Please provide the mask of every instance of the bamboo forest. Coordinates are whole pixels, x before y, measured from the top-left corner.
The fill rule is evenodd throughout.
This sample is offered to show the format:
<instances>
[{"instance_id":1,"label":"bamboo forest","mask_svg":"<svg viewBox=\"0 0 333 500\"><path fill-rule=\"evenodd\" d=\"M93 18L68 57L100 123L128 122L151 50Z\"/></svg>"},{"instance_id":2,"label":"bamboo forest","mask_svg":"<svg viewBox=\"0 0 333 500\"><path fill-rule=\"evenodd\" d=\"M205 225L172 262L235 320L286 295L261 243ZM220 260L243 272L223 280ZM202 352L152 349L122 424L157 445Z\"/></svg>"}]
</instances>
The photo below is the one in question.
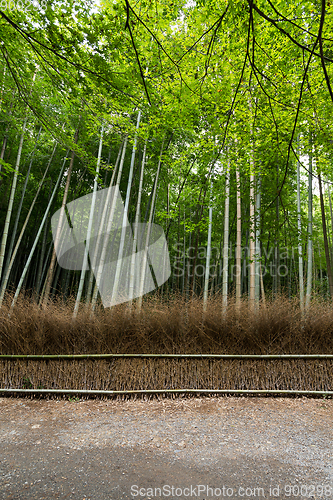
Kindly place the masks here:
<instances>
[{"instance_id":1,"label":"bamboo forest","mask_svg":"<svg viewBox=\"0 0 333 500\"><path fill-rule=\"evenodd\" d=\"M332 348L333 244L333 146L332 127L333 105L333 6L330 1L242 0L124 0L4 0L0 2L0 205L0 278L0 353L5 354L57 354L122 352L311 353L327 352ZM101 195L111 188L119 194L136 249L138 227L158 228L168 250L154 268L153 286L145 286L143 272L138 294L130 293L125 300L106 304L102 296L103 252L98 263L86 245L82 267L65 267L57 253L54 222L55 213L72 227L69 213L75 200L97 200L101 211L107 203ZM142 239L143 267L151 268L148 238ZM81 238L87 246L96 224L87 214L88 233ZM122 241L117 251L118 260L133 253ZM118 265L112 288L119 285Z\"/></svg>"}]
</instances>

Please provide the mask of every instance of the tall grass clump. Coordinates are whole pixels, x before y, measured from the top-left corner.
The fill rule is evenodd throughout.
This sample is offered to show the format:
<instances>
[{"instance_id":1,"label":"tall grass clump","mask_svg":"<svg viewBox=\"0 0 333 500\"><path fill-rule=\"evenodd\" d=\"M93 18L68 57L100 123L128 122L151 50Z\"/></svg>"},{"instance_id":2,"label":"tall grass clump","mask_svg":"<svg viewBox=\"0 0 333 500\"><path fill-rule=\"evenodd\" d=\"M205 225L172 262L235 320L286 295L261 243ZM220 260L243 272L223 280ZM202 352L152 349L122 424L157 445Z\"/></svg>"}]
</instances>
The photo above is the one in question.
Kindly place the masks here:
<instances>
[{"instance_id":1,"label":"tall grass clump","mask_svg":"<svg viewBox=\"0 0 333 500\"><path fill-rule=\"evenodd\" d=\"M9 296L0 311L0 354L57 354L102 353L205 353L228 354L316 354L333 352L333 308L331 302L313 301L306 314L302 316L297 300L289 300L281 296L260 306L257 312L251 310L246 299L243 299L239 312L231 300L226 311L222 316L221 298L217 297L211 298L205 314L201 298L194 298L186 302L181 296L173 295L167 302L155 297L145 297L140 314L134 308L131 314L126 303L105 310L100 304L93 314L83 303L76 319L72 318L74 299L69 299L64 303L59 297L43 309L27 298L20 298L9 316L11 300Z\"/></svg>"},{"instance_id":2,"label":"tall grass clump","mask_svg":"<svg viewBox=\"0 0 333 500\"><path fill-rule=\"evenodd\" d=\"M289 300L282 296L261 304L258 311L252 310L244 298L239 309L231 299L223 316L220 297L211 298L204 314L202 299L196 297L186 302L181 296L171 295L168 301L155 297L146 296L140 313L134 308L130 311L126 303L108 309L98 306L93 314L83 303L77 316L73 319L74 298L63 302L61 298L55 300L46 307L41 308L26 296L19 299L14 309L10 312L11 296L7 299L0 311L0 354L85 354L124 353L239 354L333 354L333 310L331 302L313 301L306 313L302 315L297 300ZM241 360L125 358L107 360L0 360L0 387L53 388L123 390L180 388L223 389L272 389L331 390L333 360Z\"/></svg>"}]
</instances>

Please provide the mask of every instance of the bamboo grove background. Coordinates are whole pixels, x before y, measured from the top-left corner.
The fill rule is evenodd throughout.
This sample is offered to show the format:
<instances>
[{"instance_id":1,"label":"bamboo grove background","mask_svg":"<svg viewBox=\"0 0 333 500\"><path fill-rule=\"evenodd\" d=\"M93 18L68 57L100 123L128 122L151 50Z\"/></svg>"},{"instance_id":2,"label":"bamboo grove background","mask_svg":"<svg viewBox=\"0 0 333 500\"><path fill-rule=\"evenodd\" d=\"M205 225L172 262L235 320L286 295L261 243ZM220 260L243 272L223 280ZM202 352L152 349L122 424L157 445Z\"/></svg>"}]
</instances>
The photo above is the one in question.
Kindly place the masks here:
<instances>
[{"instance_id":1,"label":"bamboo grove background","mask_svg":"<svg viewBox=\"0 0 333 500\"><path fill-rule=\"evenodd\" d=\"M295 315L283 332L298 332L300 345L274 344L277 349L312 352L331 349L329 333L322 345L320 329L313 326L314 343L306 345L311 306L324 307L322 332L330 332L331 316L333 238L332 185L332 112L331 67L332 9L329 3L243 2L156 3L155 7L143 1L136 4L102 1L99 7L90 2L53 2L52 6L42 4L32 10L9 3L0 13L0 167L0 204L1 348L2 352L64 352L138 348L150 334L138 326L135 342L129 333L115 343L110 318L108 340L96 332L94 345L86 332L84 345L63 337L57 325L66 317L64 329L76 338L68 311L95 331L92 307L101 317L101 332L108 313L101 306L92 272L69 271L58 266L50 226L51 215L63 205L92 191L117 185L128 206L129 221L154 222L162 226L167 237L172 271L169 281L146 297L135 301L135 309L149 316L149 299L159 300L159 319L178 308L181 325L178 333L197 330L189 312L194 300L204 337L193 336L193 347L186 333L164 346L148 342L147 349L206 349L204 338L218 338L216 348L223 352L224 319L235 308L237 332L243 331L240 323L250 312L249 332L255 323L260 309L293 310ZM219 309L220 323L210 337L209 316ZM120 306L125 321L134 321L128 306ZM169 326L155 328L166 339ZM56 323L57 336L52 333L48 317ZM40 323L51 335L46 340L41 332ZM258 348L245 343L242 352ZM263 339L260 351L270 350ZM280 340L280 329L272 329Z\"/></svg>"}]
</instances>

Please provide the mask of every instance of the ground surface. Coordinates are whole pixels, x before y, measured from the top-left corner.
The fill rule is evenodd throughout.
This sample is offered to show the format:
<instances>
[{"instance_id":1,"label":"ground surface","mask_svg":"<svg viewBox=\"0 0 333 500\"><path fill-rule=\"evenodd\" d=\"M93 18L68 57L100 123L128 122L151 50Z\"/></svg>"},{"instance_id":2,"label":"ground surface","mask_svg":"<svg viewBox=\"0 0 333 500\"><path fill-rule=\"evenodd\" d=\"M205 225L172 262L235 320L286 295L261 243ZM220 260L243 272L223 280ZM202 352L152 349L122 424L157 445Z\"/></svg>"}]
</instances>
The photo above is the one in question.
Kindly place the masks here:
<instances>
[{"instance_id":1,"label":"ground surface","mask_svg":"<svg viewBox=\"0 0 333 500\"><path fill-rule=\"evenodd\" d=\"M182 498L216 499L221 498L333 498L333 402L316 399L258 398L227 397L149 401L79 401L35 400L15 398L0 398L0 499L11 500L54 499L96 500Z\"/></svg>"}]
</instances>

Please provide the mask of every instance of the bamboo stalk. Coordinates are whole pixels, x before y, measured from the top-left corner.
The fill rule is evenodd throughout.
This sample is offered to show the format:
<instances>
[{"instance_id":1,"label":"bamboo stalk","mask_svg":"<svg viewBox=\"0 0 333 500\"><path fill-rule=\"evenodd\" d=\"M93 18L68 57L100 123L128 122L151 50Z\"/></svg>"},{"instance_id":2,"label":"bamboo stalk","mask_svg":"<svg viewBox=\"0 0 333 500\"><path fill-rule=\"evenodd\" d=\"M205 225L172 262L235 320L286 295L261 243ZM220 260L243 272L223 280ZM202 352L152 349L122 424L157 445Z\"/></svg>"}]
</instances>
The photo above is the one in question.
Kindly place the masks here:
<instances>
[{"instance_id":1,"label":"bamboo stalk","mask_svg":"<svg viewBox=\"0 0 333 500\"><path fill-rule=\"evenodd\" d=\"M299 267L299 284L300 306L302 314L304 313L304 290L303 269L303 260L302 237L301 214L301 205L300 186L301 182L300 181L300 164L297 160L297 215L298 237L298 245ZM300 155L300 139L298 135L297 141L298 151L298 155Z\"/></svg>"},{"instance_id":2,"label":"bamboo stalk","mask_svg":"<svg viewBox=\"0 0 333 500\"><path fill-rule=\"evenodd\" d=\"M141 112L139 109L138 113L135 133L131 159L130 166L129 175L127 185L126 197L125 201L121 231L120 242L118 254L117 263L116 269L111 298L111 305L118 301L118 297L117 297L119 286L119 282L122 282L121 275L123 263L123 257L127 228L129 223L128 220L128 214L130 198L133 177L134 165L136 153L137 145L137 136L141 118ZM122 290L119 292L123 293L125 291Z\"/></svg>"},{"instance_id":3,"label":"bamboo stalk","mask_svg":"<svg viewBox=\"0 0 333 500\"><path fill-rule=\"evenodd\" d=\"M135 219L134 227L133 244L132 249L131 264L130 273L129 296L129 310L133 309L132 308L134 291L135 271L135 253L137 252L138 232L138 228L140 212L141 204L142 191L144 171L146 159L147 140L144 146L141 170L140 177L138 194Z\"/></svg>"},{"instance_id":4,"label":"bamboo stalk","mask_svg":"<svg viewBox=\"0 0 333 500\"><path fill-rule=\"evenodd\" d=\"M255 168L254 147L255 147L254 134L254 127L255 115L250 125L251 146L250 161L250 204L249 208L250 214L250 232L249 236L250 240L249 251L250 264L249 283L249 302L251 310L254 310L255 306L255 279L256 269L255 246L256 231L255 208L255 176L254 172ZM251 116L252 114L252 104L250 100L249 103Z\"/></svg>"},{"instance_id":5,"label":"bamboo stalk","mask_svg":"<svg viewBox=\"0 0 333 500\"><path fill-rule=\"evenodd\" d=\"M210 265L211 253L212 219L212 178L210 184L210 192L209 215L208 237L207 246L206 265L205 272L204 291L203 300L203 311L206 312L207 310L208 290L210 274Z\"/></svg>"},{"instance_id":6,"label":"bamboo stalk","mask_svg":"<svg viewBox=\"0 0 333 500\"><path fill-rule=\"evenodd\" d=\"M313 189L312 182L313 160L313 149L312 134L310 131L309 140L309 151L308 156L309 156L308 179L308 244L307 255L308 259L307 266L307 285L305 301L305 309L307 310L310 304L312 289L312 271L313 273L312 264L313 243L312 239L313 235Z\"/></svg>"},{"instance_id":7,"label":"bamboo stalk","mask_svg":"<svg viewBox=\"0 0 333 500\"><path fill-rule=\"evenodd\" d=\"M0 388L0 393L37 394L57 394L80 395L110 395L151 394L166 394L170 393L175 394L251 394L255 395L259 394L280 395L304 395L331 396L333 395L333 391L317 391L295 390L261 390L249 389L245 390L241 389L181 389L137 390L94 390L62 389L5 389Z\"/></svg>"},{"instance_id":8,"label":"bamboo stalk","mask_svg":"<svg viewBox=\"0 0 333 500\"><path fill-rule=\"evenodd\" d=\"M97 260L98 250L101 243L102 233L105 222L105 217L106 219L108 205L111 193L111 189L109 189L109 194L108 194L103 211L100 224L100 231L99 231L92 263L90 271L88 287L86 297L86 302L88 306L90 305L94 276L93 269L95 268ZM109 188L113 187L114 180L118 167L121 155L124 142L123 140L120 147L117 158L114 167L109 185ZM108 166L109 164L109 158L108 160Z\"/></svg>"},{"instance_id":9,"label":"bamboo stalk","mask_svg":"<svg viewBox=\"0 0 333 500\"><path fill-rule=\"evenodd\" d=\"M28 114L27 114L24 121L21 134L20 139L17 155L15 169L11 189L8 207L7 209L5 221L4 228L1 241L0 256L0 277L2 273L7 241L9 232L9 228L13 209L14 200L16 189L18 177L24 138L26 130L28 118Z\"/></svg>"},{"instance_id":10,"label":"bamboo stalk","mask_svg":"<svg viewBox=\"0 0 333 500\"><path fill-rule=\"evenodd\" d=\"M237 228L236 251L236 308L239 315L241 303L241 252L242 254L241 241L242 237L241 230L241 201L240 182L240 178L239 167L236 167L236 177L237 215Z\"/></svg>"},{"instance_id":11,"label":"bamboo stalk","mask_svg":"<svg viewBox=\"0 0 333 500\"><path fill-rule=\"evenodd\" d=\"M9 247L7 254L7 257L3 272L4 276L6 276L10 261L12 256L16 235L21 213L27 186L30 176L31 169L34 159L40 136L42 130L42 126L40 126L34 146L26 175L23 187L17 212L15 221L14 226L11 232L11 239Z\"/></svg>"},{"instance_id":12,"label":"bamboo stalk","mask_svg":"<svg viewBox=\"0 0 333 500\"><path fill-rule=\"evenodd\" d=\"M260 239L259 241L260 233L260 227L261 205L261 173L260 170L257 179L256 187L255 208L255 308L257 312L259 308L260 292L260 268L261 264L260 245Z\"/></svg>"},{"instance_id":13,"label":"bamboo stalk","mask_svg":"<svg viewBox=\"0 0 333 500\"><path fill-rule=\"evenodd\" d=\"M91 235L94 216L96 197L98 176L99 176L100 165L102 150L103 141L104 125L102 125L101 129L99 145L97 161L96 174L95 173L93 192L90 210L86 241L85 245L84 256L80 278L78 290L73 314L73 319L77 317L78 312L82 294L86 271L88 264L89 248Z\"/></svg>"},{"instance_id":14,"label":"bamboo stalk","mask_svg":"<svg viewBox=\"0 0 333 500\"><path fill-rule=\"evenodd\" d=\"M189 358L200 359L333 359L333 354L265 354L261 355L251 354L174 354L164 353L160 354L148 353L130 353L126 354L118 353L107 353L105 354L82 354L36 355L27 355L21 354L17 355L9 354L1 354L0 359L29 359L34 360L57 359L65 359L72 360L76 359L80 360L85 359L99 359L122 358L162 358L185 359Z\"/></svg>"},{"instance_id":15,"label":"bamboo stalk","mask_svg":"<svg viewBox=\"0 0 333 500\"><path fill-rule=\"evenodd\" d=\"M31 214L34 207L40 191L45 179L46 175L48 171L57 147L57 143L56 143L48 163L38 187L37 191L29 209L29 211L27 215L19 236L14 249L13 252L10 252L10 260L6 268L1 286L0 299L0 306L2 305L7 285L12 268L22 239Z\"/></svg>"},{"instance_id":16,"label":"bamboo stalk","mask_svg":"<svg viewBox=\"0 0 333 500\"><path fill-rule=\"evenodd\" d=\"M111 231L116 205L116 196L114 196L112 200L106 231L104 235L103 245L99 262L99 266L96 274L95 281L95 285L92 298L91 305L92 311L94 311L96 305L98 293L102 278L103 267L105 262L108 239ZM116 185L119 190L119 186L123 168L124 162L128 139L128 136L126 136L124 142L120 162L117 177Z\"/></svg>"},{"instance_id":17,"label":"bamboo stalk","mask_svg":"<svg viewBox=\"0 0 333 500\"><path fill-rule=\"evenodd\" d=\"M44 308L46 307L49 299L50 291L53 278L54 268L56 261L56 248L58 248L62 223L63 219L65 215L65 208L67 201L71 176L74 162L75 154L73 149L71 153L70 163L67 172L67 177L63 197L59 219L56 234L54 240L54 246L50 264L48 272L46 279L46 284L44 293L43 302ZM80 115L79 122L74 137L74 142L76 145L78 141L79 127L81 117Z\"/></svg>"},{"instance_id":18,"label":"bamboo stalk","mask_svg":"<svg viewBox=\"0 0 333 500\"><path fill-rule=\"evenodd\" d=\"M3 266L9 229L13 208L14 201L19 173L24 138L27 126L29 115L27 105L26 112L20 137L20 140L18 148L15 167L9 200L1 242L0 253L0 278L3 272ZM30 96L33 88L37 72L37 68L34 73L32 81L32 85L29 96Z\"/></svg>"},{"instance_id":19,"label":"bamboo stalk","mask_svg":"<svg viewBox=\"0 0 333 500\"><path fill-rule=\"evenodd\" d=\"M150 212L148 221L147 226L147 230L144 251L143 255L140 279L139 288L138 308L138 312L140 312L142 308L142 299L145 279L146 277L146 270L148 259L148 253L149 241L151 232L151 228L153 217L156 195L158 182L159 180L159 176L162 160L162 156L164 144L164 139L162 143L155 181L152 190L152 194Z\"/></svg>"},{"instance_id":20,"label":"bamboo stalk","mask_svg":"<svg viewBox=\"0 0 333 500\"><path fill-rule=\"evenodd\" d=\"M47 207L42 221L38 230L38 232L26 263L19 282L12 302L11 307L11 312L14 307L22 286L25 277L27 272L34 253L36 247L41 233L43 228L53 201L53 199L57 191L64 169L67 158L67 154L64 161L54 188Z\"/></svg>"},{"instance_id":21,"label":"bamboo stalk","mask_svg":"<svg viewBox=\"0 0 333 500\"><path fill-rule=\"evenodd\" d=\"M222 286L222 313L223 317L226 313L228 300L228 274L229 252L229 208L230 202L229 198L230 188L230 163L229 158L226 171L225 190L225 201L224 224L223 252L223 268L222 273L223 277Z\"/></svg>"}]
</instances>

